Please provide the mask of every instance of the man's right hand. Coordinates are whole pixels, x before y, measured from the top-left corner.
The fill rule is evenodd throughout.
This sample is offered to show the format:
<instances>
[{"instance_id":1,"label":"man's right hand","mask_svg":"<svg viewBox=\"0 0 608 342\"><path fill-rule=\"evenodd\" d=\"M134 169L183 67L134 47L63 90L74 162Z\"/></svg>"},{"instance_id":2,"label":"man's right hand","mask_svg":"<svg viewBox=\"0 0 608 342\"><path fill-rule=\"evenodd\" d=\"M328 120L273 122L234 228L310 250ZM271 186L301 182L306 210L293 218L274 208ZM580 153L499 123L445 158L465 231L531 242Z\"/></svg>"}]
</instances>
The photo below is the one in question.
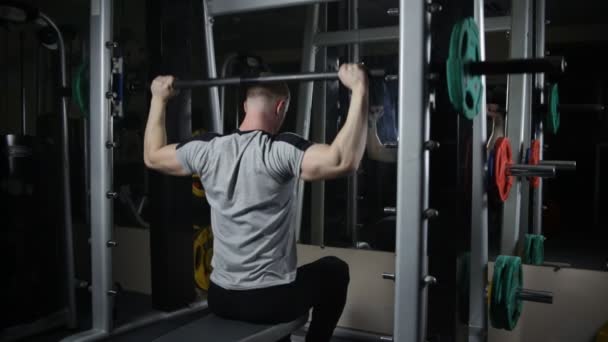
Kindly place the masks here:
<instances>
[{"instance_id":1,"label":"man's right hand","mask_svg":"<svg viewBox=\"0 0 608 342\"><path fill-rule=\"evenodd\" d=\"M176 95L179 92L173 88L173 84L176 78L172 76L157 76L153 81L151 85L151 90L153 97L161 100L164 102L168 101L172 97Z\"/></svg>"},{"instance_id":2,"label":"man's right hand","mask_svg":"<svg viewBox=\"0 0 608 342\"><path fill-rule=\"evenodd\" d=\"M364 68L361 64L353 64L350 63L341 65L340 70L339 68L338 76L343 85L353 91L359 88L367 89L368 84L368 80L367 75Z\"/></svg>"}]
</instances>

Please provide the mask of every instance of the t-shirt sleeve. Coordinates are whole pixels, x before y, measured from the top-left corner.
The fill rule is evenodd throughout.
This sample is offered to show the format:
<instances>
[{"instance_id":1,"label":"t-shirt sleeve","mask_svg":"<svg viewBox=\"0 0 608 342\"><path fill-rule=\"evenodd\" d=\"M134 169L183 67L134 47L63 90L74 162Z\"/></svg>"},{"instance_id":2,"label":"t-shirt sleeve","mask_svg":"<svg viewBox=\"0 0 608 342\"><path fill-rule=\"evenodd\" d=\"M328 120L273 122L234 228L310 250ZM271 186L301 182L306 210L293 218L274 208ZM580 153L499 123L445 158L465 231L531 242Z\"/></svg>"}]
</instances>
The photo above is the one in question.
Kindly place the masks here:
<instances>
[{"instance_id":1,"label":"t-shirt sleeve","mask_svg":"<svg viewBox=\"0 0 608 342\"><path fill-rule=\"evenodd\" d=\"M205 133L187 141L177 145L176 148L176 155L178 160L182 166L188 173L197 174L201 173L206 163L209 156L209 149L210 141L217 136L217 134L209 133Z\"/></svg>"},{"instance_id":2,"label":"t-shirt sleeve","mask_svg":"<svg viewBox=\"0 0 608 342\"><path fill-rule=\"evenodd\" d=\"M301 170L301 166L305 151L313 144L311 142L293 133L284 133L277 135L273 142L269 159L269 165L273 172L279 177L284 180L300 176Z\"/></svg>"}]
</instances>

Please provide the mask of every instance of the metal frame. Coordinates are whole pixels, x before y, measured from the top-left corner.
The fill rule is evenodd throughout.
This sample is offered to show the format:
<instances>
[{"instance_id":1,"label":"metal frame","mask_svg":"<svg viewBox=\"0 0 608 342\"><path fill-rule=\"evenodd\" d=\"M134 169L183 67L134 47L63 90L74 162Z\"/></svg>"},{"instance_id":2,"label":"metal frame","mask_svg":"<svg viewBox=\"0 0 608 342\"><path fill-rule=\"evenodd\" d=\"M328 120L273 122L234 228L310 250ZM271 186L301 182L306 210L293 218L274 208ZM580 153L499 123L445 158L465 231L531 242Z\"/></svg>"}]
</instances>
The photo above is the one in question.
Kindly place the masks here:
<instances>
[{"instance_id":1,"label":"metal frame","mask_svg":"<svg viewBox=\"0 0 608 342\"><path fill-rule=\"evenodd\" d=\"M111 103L106 97L111 81L111 49L105 44L112 41L112 19L113 15L112 0L91 0L90 27L90 114L89 126L90 134L90 181L91 261L92 329L64 338L63 342L100 340L111 335L121 333L162 320L168 319L207 309L207 301L194 303L186 308L168 313L161 312L152 314L119 327L113 331L112 320L113 295L112 286L112 247L116 244L112 241L113 215L113 196L111 196L113 184L113 155L112 148L108 148L106 143L113 141Z\"/></svg>"},{"instance_id":2,"label":"metal frame","mask_svg":"<svg viewBox=\"0 0 608 342\"><path fill-rule=\"evenodd\" d=\"M358 201L359 193L358 170L356 170L347 177L347 197L346 228L350 235L351 243L351 247L356 248L358 247ZM359 1L357 0L349 0L348 5L348 28L351 30L355 30L359 29L358 11ZM357 42L349 45L349 56L352 63L359 63L361 58L360 53L360 46Z\"/></svg>"},{"instance_id":3,"label":"metal frame","mask_svg":"<svg viewBox=\"0 0 608 342\"><path fill-rule=\"evenodd\" d=\"M311 189L310 202L311 217L310 224L310 243L314 245L324 246L325 229L324 225L325 221L325 181L317 181L310 184ZM312 110L316 113L315 118L312 122L312 131L311 133L313 141L321 143L326 143L326 121L327 99L327 82L317 82L314 86L314 92L316 95L313 99L313 105ZM328 62L328 55L326 47L319 47L317 51L316 66L316 70L325 70ZM327 4L322 4L319 20L319 30L325 30L327 26Z\"/></svg>"},{"instance_id":4,"label":"metal frame","mask_svg":"<svg viewBox=\"0 0 608 342\"><path fill-rule=\"evenodd\" d=\"M471 235L470 270L468 342L481 342L487 340L487 301L486 297L488 253L488 198L486 184L487 173L486 168L487 119L485 106L481 106L481 111L473 120L472 158ZM474 16L480 31L484 32L485 25L483 0L474 0ZM480 47L480 60L485 61L485 35L479 35ZM481 79L483 89L481 103L486 104L485 75Z\"/></svg>"},{"instance_id":5,"label":"metal frame","mask_svg":"<svg viewBox=\"0 0 608 342\"><path fill-rule=\"evenodd\" d=\"M372 28L349 30L326 32L321 32L316 35L314 39L314 44L317 46L333 46L337 45L357 43L361 44L365 43L391 41L397 42L399 38L399 26L388 26L386 27Z\"/></svg>"},{"instance_id":6,"label":"metal frame","mask_svg":"<svg viewBox=\"0 0 608 342\"><path fill-rule=\"evenodd\" d=\"M297 6L298 5L316 5L319 3L337 1L335 0L258 0L254 1L242 0L208 0L209 10L209 16L223 15L261 10L266 10L276 8Z\"/></svg>"},{"instance_id":7,"label":"metal frame","mask_svg":"<svg viewBox=\"0 0 608 342\"><path fill-rule=\"evenodd\" d=\"M306 29L304 33L301 64L301 72L313 72L315 68L317 49L313 42L314 36L318 28L319 22L320 5L318 3L307 7L306 12ZM296 133L306 139L308 139L310 134L310 121L314 86L313 82L306 82L300 84L298 91L298 104L296 122ZM294 215L294 223L296 236L296 240L300 239L302 217L303 213L304 181L300 180L296 192L296 215Z\"/></svg>"},{"instance_id":8,"label":"metal frame","mask_svg":"<svg viewBox=\"0 0 608 342\"><path fill-rule=\"evenodd\" d=\"M426 9L427 0L399 0L399 25L399 134L397 196L396 247L395 280L394 341L424 341L426 332L426 287L423 283L423 278L426 272L424 268L426 257L423 246L427 242L422 240L428 225L422 213L427 208L428 192L428 152L424 152L423 143L427 132L428 100L427 86L428 60L428 26Z\"/></svg>"},{"instance_id":9,"label":"metal frame","mask_svg":"<svg viewBox=\"0 0 608 342\"><path fill-rule=\"evenodd\" d=\"M484 18L485 22L485 26L484 31L487 32L496 32L509 31L511 28L511 17L507 16L503 16L499 17L492 17ZM479 31L482 31L481 26Z\"/></svg>"},{"instance_id":10,"label":"metal frame","mask_svg":"<svg viewBox=\"0 0 608 342\"><path fill-rule=\"evenodd\" d=\"M207 72L207 77L212 78L217 78L217 69L215 55L215 50L213 32L214 19L209 6L207 0L202 0L203 15L204 43L206 56ZM221 134L224 132L223 117L221 111L219 92L218 87L211 87L208 89L209 95L209 100L211 109L212 131ZM224 3L224 1L218 1L218 3Z\"/></svg>"},{"instance_id":11,"label":"metal frame","mask_svg":"<svg viewBox=\"0 0 608 342\"><path fill-rule=\"evenodd\" d=\"M514 162L519 164L522 160L524 149L527 135L528 142L530 137L530 127L531 87L531 75L527 74L509 75L508 90L507 135L511 140ZM527 205L526 190L527 180L517 177L510 193L508 200L504 203L502 217L501 243L500 254L512 255L517 254L517 248L520 237L522 214L522 207ZM510 58L528 58L531 54L531 49L529 35L531 31L531 0L512 0L511 13L511 37Z\"/></svg>"},{"instance_id":12,"label":"metal frame","mask_svg":"<svg viewBox=\"0 0 608 342\"><path fill-rule=\"evenodd\" d=\"M69 141L68 122L68 111L70 99L68 95L61 95L61 106L62 148L61 152L62 164L63 203L64 225L64 245L65 249L66 283L67 290L66 295L68 311L67 312L67 320L69 328L76 328L77 324L77 313L75 293L76 285L76 281L74 259L71 192L70 175ZM61 85L64 89L68 89L68 84L66 60L66 51L63 36L59 28L50 17L41 12L38 16L45 21L57 34L57 40L60 57Z\"/></svg>"},{"instance_id":13,"label":"metal frame","mask_svg":"<svg viewBox=\"0 0 608 342\"><path fill-rule=\"evenodd\" d=\"M545 35L546 11L545 0L535 0L535 7L534 30L535 57L545 57ZM533 234L542 234L543 190L543 179L539 177L539 186L533 190L533 199L532 206L533 210L532 217L532 230ZM545 103L544 94L544 73L535 74L535 89L540 106ZM538 124L536 128L535 139L538 139L540 143L540 160L543 160L544 150L544 129L542 120L538 120Z\"/></svg>"},{"instance_id":14,"label":"metal frame","mask_svg":"<svg viewBox=\"0 0 608 342\"><path fill-rule=\"evenodd\" d=\"M112 279L112 255L107 243L111 240L113 220L113 202L106 196L113 186L113 165L112 150L106 147L106 142L111 141L111 110L110 101L106 97L111 79L111 50L106 47L106 42L112 41L112 20L113 12L111 0L91 0L90 25L90 111L89 129L90 135L90 195L91 235L90 239L91 257L92 329L66 338L61 341L85 341L98 339L107 335L112 328L112 301L109 295Z\"/></svg>"}]
</instances>

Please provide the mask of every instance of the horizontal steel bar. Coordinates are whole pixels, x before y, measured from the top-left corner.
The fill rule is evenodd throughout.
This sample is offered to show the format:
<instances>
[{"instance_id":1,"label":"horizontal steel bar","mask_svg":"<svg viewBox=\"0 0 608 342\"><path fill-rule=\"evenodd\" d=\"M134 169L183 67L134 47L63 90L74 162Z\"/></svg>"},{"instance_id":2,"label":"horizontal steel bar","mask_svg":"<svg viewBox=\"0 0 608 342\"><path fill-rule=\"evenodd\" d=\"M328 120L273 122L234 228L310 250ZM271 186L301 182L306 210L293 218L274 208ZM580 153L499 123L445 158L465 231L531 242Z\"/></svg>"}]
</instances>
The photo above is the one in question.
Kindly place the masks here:
<instances>
[{"instance_id":1,"label":"horizontal steel bar","mask_svg":"<svg viewBox=\"0 0 608 342\"><path fill-rule=\"evenodd\" d=\"M599 113L606 112L606 107L602 104L559 104L559 111L565 113L582 113L580 112L587 113Z\"/></svg>"},{"instance_id":2,"label":"horizontal steel bar","mask_svg":"<svg viewBox=\"0 0 608 342\"><path fill-rule=\"evenodd\" d=\"M383 210L385 214L396 214L396 208L394 207L385 207Z\"/></svg>"},{"instance_id":3,"label":"horizontal steel bar","mask_svg":"<svg viewBox=\"0 0 608 342\"><path fill-rule=\"evenodd\" d=\"M209 0L208 3L209 16L214 16L231 14L265 10L285 7L289 7L335 1L337 0L258 0L254 1L240 0Z\"/></svg>"},{"instance_id":4,"label":"horizontal steel bar","mask_svg":"<svg viewBox=\"0 0 608 342\"><path fill-rule=\"evenodd\" d=\"M398 26L389 26L385 27L371 28L366 29L348 30L317 33L314 38L313 43L316 46L336 46L357 43L371 43L391 41L397 42L399 38Z\"/></svg>"},{"instance_id":5,"label":"horizontal steel bar","mask_svg":"<svg viewBox=\"0 0 608 342\"><path fill-rule=\"evenodd\" d=\"M555 177L556 172L555 167L547 165L540 165L518 164L512 164L507 167L507 173L512 176L521 177L537 177L548 178Z\"/></svg>"},{"instance_id":6,"label":"horizontal steel bar","mask_svg":"<svg viewBox=\"0 0 608 342\"><path fill-rule=\"evenodd\" d=\"M550 56L552 57L523 59L512 59L501 61L471 62L466 65L466 71L473 75L493 75L514 74L537 73L563 73L566 67L566 63L564 57L558 56Z\"/></svg>"},{"instance_id":7,"label":"horizontal steel bar","mask_svg":"<svg viewBox=\"0 0 608 342\"><path fill-rule=\"evenodd\" d=\"M563 170L576 170L576 161L567 161L547 160L540 160L540 165L554 166L556 169Z\"/></svg>"},{"instance_id":8,"label":"horizontal steel bar","mask_svg":"<svg viewBox=\"0 0 608 342\"><path fill-rule=\"evenodd\" d=\"M489 17L485 18L485 32L494 32L509 31L511 28L511 16L501 16L499 17Z\"/></svg>"},{"instance_id":9,"label":"horizontal steel bar","mask_svg":"<svg viewBox=\"0 0 608 342\"><path fill-rule=\"evenodd\" d=\"M543 291L533 290L521 288L517 295L519 299L526 301L551 304L553 303L553 293L547 291Z\"/></svg>"},{"instance_id":10,"label":"horizontal steel bar","mask_svg":"<svg viewBox=\"0 0 608 342\"><path fill-rule=\"evenodd\" d=\"M197 80L176 80L174 83L174 88L179 89L205 87L237 85L278 82L300 82L313 81L334 80L338 80L338 72L315 72L313 73L283 74L274 74L261 76L243 77L220 78ZM373 69L368 71L369 76L374 77L384 77L385 73L384 70L378 69Z\"/></svg>"}]
</instances>

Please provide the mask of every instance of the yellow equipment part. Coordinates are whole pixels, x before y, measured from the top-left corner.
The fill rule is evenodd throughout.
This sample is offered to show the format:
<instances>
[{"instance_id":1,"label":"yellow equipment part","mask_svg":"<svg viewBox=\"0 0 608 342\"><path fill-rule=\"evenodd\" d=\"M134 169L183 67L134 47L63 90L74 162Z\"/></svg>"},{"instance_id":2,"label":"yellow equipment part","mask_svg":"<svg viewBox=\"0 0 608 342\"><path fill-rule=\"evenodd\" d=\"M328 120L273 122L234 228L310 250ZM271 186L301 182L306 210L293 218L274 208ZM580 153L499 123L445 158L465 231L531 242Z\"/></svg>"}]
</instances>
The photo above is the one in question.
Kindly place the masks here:
<instances>
[{"instance_id":1,"label":"yellow equipment part","mask_svg":"<svg viewBox=\"0 0 608 342\"><path fill-rule=\"evenodd\" d=\"M195 230L194 247L194 276L196 285L203 290L208 290L210 283L210 277L212 270L211 264L213 253L213 238L212 231L210 226L206 226L202 228L194 226Z\"/></svg>"}]
</instances>

